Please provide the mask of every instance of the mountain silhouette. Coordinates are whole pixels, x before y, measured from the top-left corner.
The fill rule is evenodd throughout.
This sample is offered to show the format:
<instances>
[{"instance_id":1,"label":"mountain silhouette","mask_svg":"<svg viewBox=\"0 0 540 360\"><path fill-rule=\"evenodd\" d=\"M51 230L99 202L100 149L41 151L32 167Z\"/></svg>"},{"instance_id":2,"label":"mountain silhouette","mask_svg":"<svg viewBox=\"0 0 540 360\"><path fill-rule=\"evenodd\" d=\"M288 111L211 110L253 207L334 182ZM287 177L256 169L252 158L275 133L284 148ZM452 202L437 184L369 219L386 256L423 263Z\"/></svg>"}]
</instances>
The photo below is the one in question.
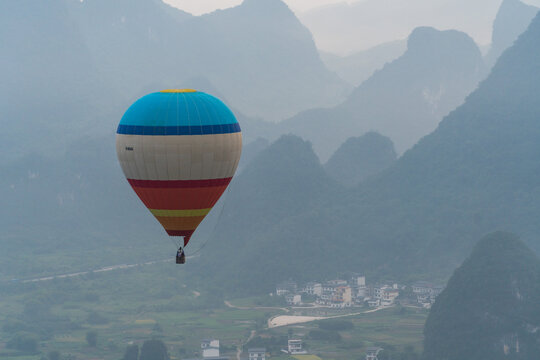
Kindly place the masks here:
<instances>
[{"instance_id":1,"label":"mountain silhouette","mask_svg":"<svg viewBox=\"0 0 540 360\"><path fill-rule=\"evenodd\" d=\"M354 90L345 102L331 109L315 109L306 111L280 124L283 129L299 135L312 142L316 151L324 162L349 136L359 136L371 130L376 131L391 138L395 145L398 153L402 153L413 145L422 137L434 130L442 118L462 103L467 95L475 88L482 75L483 63L480 52L473 40L465 34L455 31L440 31L430 28L418 28L408 38L408 48L404 55L385 66Z\"/></svg>"},{"instance_id":2,"label":"mountain silhouette","mask_svg":"<svg viewBox=\"0 0 540 360\"><path fill-rule=\"evenodd\" d=\"M472 253L451 277L446 288L437 298L431 310L425 326L424 359L435 360L457 360L466 357L478 360L517 359L534 359L540 351L540 336L536 330L540 325L540 310L538 306L540 299L540 261L534 252L530 249L513 234L498 232L484 237L475 247Z\"/></svg>"},{"instance_id":3,"label":"mountain silhouette","mask_svg":"<svg viewBox=\"0 0 540 360\"><path fill-rule=\"evenodd\" d=\"M368 177L375 175L387 168L395 162L397 156L392 143L390 139L374 132L369 132L362 136L349 138L332 156L325 165L325 169L329 175L342 184L348 186L355 186Z\"/></svg>"},{"instance_id":4,"label":"mountain silhouette","mask_svg":"<svg viewBox=\"0 0 540 360\"><path fill-rule=\"evenodd\" d=\"M259 161L262 153L239 175L235 198L246 192L245 200L235 200L235 211L227 212L219 237L227 239L227 247L234 249L228 261L246 264L247 259L258 259L248 274L236 271L232 264L218 279L225 282L234 274L236 284L248 282L261 291L269 291L278 282L293 277L325 278L342 271L363 271L368 274L406 280L422 278L443 280L461 263L479 237L489 232L499 229L516 232L535 250L540 248L536 235L540 230L536 216L539 202L540 164L537 155L540 151L539 130L540 106L536 94L540 93L540 72L536 71L540 58L540 17L536 17L529 28L508 51L503 54L489 76L467 99L465 103L445 118L434 132L426 137L382 173L366 180L353 190L345 190L332 185L328 191L322 191L313 185L302 187L298 185L315 173L325 185L320 187L328 190L327 175L321 175L315 160L310 160L311 167L300 177L304 165L284 166L299 181L295 186L281 184L277 194L269 200L251 195L264 188L263 181L275 182L275 168L280 166L279 156L273 156L274 161ZM209 247L201 259L202 269L219 260L224 248ZM281 157L287 159L292 153L284 149ZM318 261L324 261L324 267L313 266ZM278 153L277 142L273 150Z\"/></svg>"},{"instance_id":5,"label":"mountain silhouette","mask_svg":"<svg viewBox=\"0 0 540 360\"><path fill-rule=\"evenodd\" d=\"M490 68L494 65L498 58L507 48L511 46L514 42L527 28L537 13L539 9L533 6L525 4L518 0L504 0L501 5L493 25L492 44L490 49L486 57L486 65Z\"/></svg>"}]
</instances>

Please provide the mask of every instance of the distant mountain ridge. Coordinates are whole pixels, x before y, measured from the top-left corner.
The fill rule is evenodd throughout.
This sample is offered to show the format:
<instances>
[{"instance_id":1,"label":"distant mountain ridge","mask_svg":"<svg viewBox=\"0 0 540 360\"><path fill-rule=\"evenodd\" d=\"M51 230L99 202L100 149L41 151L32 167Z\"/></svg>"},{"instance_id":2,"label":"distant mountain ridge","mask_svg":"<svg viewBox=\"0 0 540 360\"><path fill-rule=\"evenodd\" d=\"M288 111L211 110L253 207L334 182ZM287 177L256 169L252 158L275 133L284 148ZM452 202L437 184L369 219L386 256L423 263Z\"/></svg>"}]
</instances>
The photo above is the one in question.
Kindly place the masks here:
<instances>
[{"instance_id":1,"label":"distant mountain ridge","mask_svg":"<svg viewBox=\"0 0 540 360\"><path fill-rule=\"evenodd\" d=\"M490 40L490 28L501 1L485 0L455 0L451 1L439 0L410 0L405 3L400 0L367 0L363 1L344 1L314 9L299 14L300 19L312 32L319 48L324 51L340 54L361 51L397 39L404 39L418 26L428 26L443 29L454 29L467 33L481 44L488 44Z\"/></svg>"},{"instance_id":2,"label":"distant mountain ridge","mask_svg":"<svg viewBox=\"0 0 540 360\"><path fill-rule=\"evenodd\" d=\"M330 105L335 104L347 94L348 88L339 78L327 70L320 59L309 32L296 18L292 11L280 0L246 0L239 6L196 17L187 15L157 0L135 0L112 4L102 0L86 0L83 4L72 5L80 16L80 22L89 24L86 32L89 38L97 35L93 29L100 28L102 33L98 33L91 50L96 54L103 46L115 66L108 74L131 82L124 87L175 84L195 76L205 76L217 89L226 94L232 105L249 116L280 120L319 103ZM93 12L108 13L112 21L104 21L90 14L91 3L95 8ZM114 48L119 44L128 47L124 49ZM271 95L273 102L266 100ZM120 67L130 65L124 70ZM139 37L143 42L135 41Z\"/></svg>"},{"instance_id":3,"label":"distant mountain ridge","mask_svg":"<svg viewBox=\"0 0 540 360\"><path fill-rule=\"evenodd\" d=\"M324 166L328 174L333 178L342 184L348 186L355 186L368 177L376 175L390 166L396 161L397 157L392 141L388 138L374 132L370 132L360 137L351 137L337 150Z\"/></svg>"},{"instance_id":4,"label":"distant mountain ridge","mask_svg":"<svg viewBox=\"0 0 540 360\"><path fill-rule=\"evenodd\" d=\"M220 246L207 248L198 268L203 275L210 264L222 264L221 271L215 279L217 283L251 284L262 292L267 292L278 282L294 276L302 280L309 274L313 278L324 278L343 271L359 271L376 276L388 276L405 281L420 278L445 279L470 251L476 239L489 232L499 229L517 232L535 251L540 249L536 235L540 230L536 215L540 209L540 161L537 155L540 151L539 131L540 107L537 96L540 91L540 72L536 71L540 60L540 16L537 16L529 28L508 51L502 55L489 77L468 97L466 102L443 120L437 129L404 154L395 164L351 192L332 186L326 193L311 187L309 196L296 197L293 186L282 186L277 195L300 203L308 199L303 208L295 205L296 211L288 211L286 205L264 207L265 197L257 198L257 206L266 209L255 216L251 197L235 201L235 210L228 212L219 232L221 238L225 238L227 249L235 249L226 265L219 260L225 249ZM231 191L238 200L244 191L249 194L260 186L256 179L273 178L274 168L280 166L279 155L263 161L262 152L239 177L238 182L244 185ZM241 222L245 218L251 219L248 230L232 225ZM296 187L300 187L309 176L298 173ZM287 171L301 172L302 166L289 166ZM274 193L265 194L275 205ZM272 222L267 222L266 212L272 213ZM324 262L324 270L316 266L316 262ZM237 271L249 267L249 274Z\"/></svg>"},{"instance_id":5,"label":"distant mountain ridge","mask_svg":"<svg viewBox=\"0 0 540 360\"><path fill-rule=\"evenodd\" d=\"M504 0L501 5L493 25L492 44L490 49L486 57L486 64L489 69L494 65L498 58L507 48L511 46L514 42L527 28L535 16L538 12L539 8L524 3L518 0Z\"/></svg>"},{"instance_id":6,"label":"distant mountain ridge","mask_svg":"<svg viewBox=\"0 0 540 360\"><path fill-rule=\"evenodd\" d=\"M470 37L457 31L440 31L430 28L417 28L409 37L407 51L401 57L386 65L358 87L353 92L345 102L331 109L314 109L303 112L294 117L279 124L283 132L292 132L312 142L317 153L324 162L349 136L359 136L369 131L375 131L391 138L398 153L402 153L414 145L420 138L434 130L441 119L463 102L465 98L477 85L483 74L483 62L479 49Z\"/></svg>"},{"instance_id":7,"label":"distant mountain ridge","mask_svg":"<svg viewBox=\"0 0 540 360\"><path fill-rule=\"evenodd\" d=\"M345 56L341 56L329 53L321 52L321 57L323 61L329 69L336 72L340 77L354 86L358 86L364 81L368 79L375 71L380 69L386 64L396 59L406 51L407 44L405 40L398 40L387 43L381 44L372 48Z\"/></svg>"},{"instance_id":8,"label":"distant mountain ridge","mask_svg":"<svg viewBox=\"0 0 540 360\"><path fill-rule=\"evenodd\" d=\"M186 87L202 78L227 97L228 104L255 122L259 119L280 120L312 107L336 105L346 97L351 88L322 63L309 32L281 0L247 0L240 6L198 17L191 16L158 0L87 0L83 1L51 0L45 5L28 0L7 0L0 3L0 32L10 35L0 45L0 65L5 71L5 79L1 84L0 115L2 119L12 119L2 133L2 152L6 158L4 163L34 151L60 157L70 143L84 135L103 136L112 132L126 108L144 94L166 88ZM22 139L17 143L14 138Z\"/></svg>"}]
</instances>

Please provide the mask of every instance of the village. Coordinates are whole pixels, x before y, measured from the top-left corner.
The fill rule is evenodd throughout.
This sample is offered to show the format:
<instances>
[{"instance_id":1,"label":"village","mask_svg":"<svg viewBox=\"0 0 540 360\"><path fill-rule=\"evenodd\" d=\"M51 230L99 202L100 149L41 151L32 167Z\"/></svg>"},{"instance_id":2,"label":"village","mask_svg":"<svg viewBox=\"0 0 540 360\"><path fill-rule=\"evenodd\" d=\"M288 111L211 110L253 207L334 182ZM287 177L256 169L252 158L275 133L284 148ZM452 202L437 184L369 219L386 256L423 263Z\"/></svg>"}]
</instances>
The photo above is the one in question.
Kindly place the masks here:
<instances>
[{"instance_id":1,"label":"village","mask_svg":"<svg viewBox=\"0 0 540 360\"><path fill-rule=\"evenodd\" d=\"M362 275L353 275L348 280L338 279L322 282L311 281L300 287L294 280L288 280L277 285L275 295L284 297L289 306L322 306L331 308L368 307L375 308L392 306L398 302L402 305L417 306L429 309L444 287L424 281L418 281L409 286L395 283L387 284L366 284L366 277Z\"/></svg>"}]
</instances>

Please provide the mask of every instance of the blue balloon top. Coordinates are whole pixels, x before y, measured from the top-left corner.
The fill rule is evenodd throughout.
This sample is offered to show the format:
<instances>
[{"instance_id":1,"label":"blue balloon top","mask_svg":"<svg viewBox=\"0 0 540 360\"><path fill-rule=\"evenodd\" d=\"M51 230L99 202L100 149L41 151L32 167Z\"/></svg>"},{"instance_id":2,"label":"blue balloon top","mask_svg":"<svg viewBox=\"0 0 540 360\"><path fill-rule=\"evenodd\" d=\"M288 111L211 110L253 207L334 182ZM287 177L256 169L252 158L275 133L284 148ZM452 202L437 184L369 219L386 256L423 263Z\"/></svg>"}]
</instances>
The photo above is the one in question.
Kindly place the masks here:
<instances>
[{"instance_id":1,"label":"blue balloon top","mask_svg":"<svg viewBox=\"0 0 540 360\"><path fill-rule=\"evenodd\" d=\"M193 90L165 90L144 96L131 105L122 118L117 130L117 134L140 135L198 135L240 132L240 127L234 115L224 103L211 95Z\"/></svg>"}]
</instances>

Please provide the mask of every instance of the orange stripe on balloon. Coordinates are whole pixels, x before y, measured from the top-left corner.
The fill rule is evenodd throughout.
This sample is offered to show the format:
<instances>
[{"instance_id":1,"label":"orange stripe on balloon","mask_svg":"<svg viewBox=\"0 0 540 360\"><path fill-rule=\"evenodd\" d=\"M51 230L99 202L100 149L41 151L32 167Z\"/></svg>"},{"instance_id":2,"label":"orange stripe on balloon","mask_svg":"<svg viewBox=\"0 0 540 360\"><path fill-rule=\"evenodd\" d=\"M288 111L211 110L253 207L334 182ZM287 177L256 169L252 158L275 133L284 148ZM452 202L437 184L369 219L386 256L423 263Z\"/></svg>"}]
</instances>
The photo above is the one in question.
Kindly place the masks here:
<instances>
[{"instance_id":1,"label":"orange stripe on balloon","mask_svg":"<svg viewBox=\"0 0 540 360\"><path fill-rule=\"evenodd\" d=\"M157 219L165 229L167 231L176 231L195 230L200 223L201 223L205 216L185 217L166 217L156 216Z\"/></svg>"}]
</instances>

